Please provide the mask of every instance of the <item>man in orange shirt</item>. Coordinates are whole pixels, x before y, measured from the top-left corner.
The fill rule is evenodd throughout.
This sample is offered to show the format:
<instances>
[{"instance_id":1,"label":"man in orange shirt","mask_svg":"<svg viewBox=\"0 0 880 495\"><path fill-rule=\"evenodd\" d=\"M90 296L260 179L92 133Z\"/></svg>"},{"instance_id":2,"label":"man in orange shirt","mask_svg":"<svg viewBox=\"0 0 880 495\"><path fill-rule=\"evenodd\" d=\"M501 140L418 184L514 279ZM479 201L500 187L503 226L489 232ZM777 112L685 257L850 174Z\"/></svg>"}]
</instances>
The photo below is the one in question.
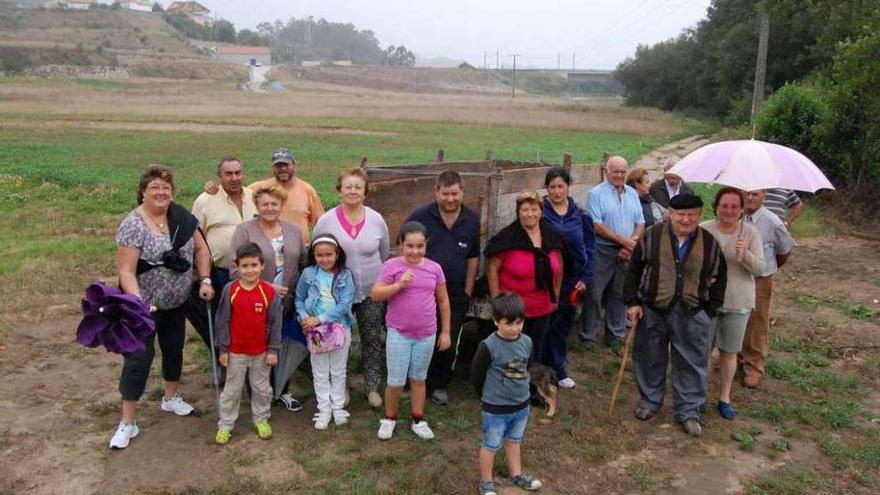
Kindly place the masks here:
<instances>
[{"instance_id":1,"label":"man in orange shirt","mask_svg":"<svg viewBox=\"0 0 880 495\"><path fill-rule=\"evenodd\" d=\"M273 178L253 183L248 186L251 191L255 191L262 187L268 187L276 184L284 188L287 193L288 198L281 213L281 218L294 223L299 226L303 234L303 239L308 242L310 230L314 226L318 219L325 211L316 191L311 185L300 178L296 177L296 161L291 151L287 148L280 148L273 153L271 160Z\"/></svg>"}]
</instances>

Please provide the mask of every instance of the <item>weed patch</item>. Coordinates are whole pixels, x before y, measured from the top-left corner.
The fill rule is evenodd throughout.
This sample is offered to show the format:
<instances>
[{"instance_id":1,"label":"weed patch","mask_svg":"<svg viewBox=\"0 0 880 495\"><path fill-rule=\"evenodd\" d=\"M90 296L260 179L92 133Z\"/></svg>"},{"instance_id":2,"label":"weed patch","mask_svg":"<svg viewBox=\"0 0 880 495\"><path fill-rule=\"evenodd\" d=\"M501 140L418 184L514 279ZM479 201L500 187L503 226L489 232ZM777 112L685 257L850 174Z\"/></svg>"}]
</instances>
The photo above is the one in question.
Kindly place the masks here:
<instances>
[{"instance_id":1,"label":"weed patch","mask_svg":"<svg viewBox=\"0 0 880 495\"><path fill-rule=\"evenodd\" d=\"M782 470L778 473L766 476L748 484L746 488L749 495L801 495L811 490L824 489L828 489L832 486L828 481L804 469L796 468Z\"/></svg>"}]
</instances>

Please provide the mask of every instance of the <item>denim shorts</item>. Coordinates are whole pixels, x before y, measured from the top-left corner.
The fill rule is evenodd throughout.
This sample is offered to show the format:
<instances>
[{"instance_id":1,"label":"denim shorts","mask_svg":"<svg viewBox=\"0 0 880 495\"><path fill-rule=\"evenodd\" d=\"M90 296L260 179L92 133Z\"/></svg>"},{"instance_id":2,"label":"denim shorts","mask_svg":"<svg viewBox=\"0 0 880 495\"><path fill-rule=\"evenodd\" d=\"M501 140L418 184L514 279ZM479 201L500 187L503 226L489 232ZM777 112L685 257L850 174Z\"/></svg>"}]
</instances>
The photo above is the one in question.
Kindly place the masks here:
<instances>
[{"instance_id":1,"label":"denim shorts","mask_svg":"<svg viewBox=\"0 0 880 495\"><path fill-rule=\"evenodd\" d=\"M530 407L526 406L518 411L506 414L495 414L482 411L482 421L483 437L481 443L482 447L493 452L499 450L502 446L503 441L507 441L513 443L520 443L523 438L530 414Z\"/></svg>"},{"instance_id":2,"label":"denim shorts","mask_svg":"<svg viewBox=\"0 0 880 495\"><path fill-rule=\"evenodd\" d=\"M386 347L387 379L388 386L395 387L402 387L406 384L407 378L418 381L425 381L435 345L436 335L418 339L409 338L404 336L395 328L387 327Z\"/></svg>"}]
</instances>

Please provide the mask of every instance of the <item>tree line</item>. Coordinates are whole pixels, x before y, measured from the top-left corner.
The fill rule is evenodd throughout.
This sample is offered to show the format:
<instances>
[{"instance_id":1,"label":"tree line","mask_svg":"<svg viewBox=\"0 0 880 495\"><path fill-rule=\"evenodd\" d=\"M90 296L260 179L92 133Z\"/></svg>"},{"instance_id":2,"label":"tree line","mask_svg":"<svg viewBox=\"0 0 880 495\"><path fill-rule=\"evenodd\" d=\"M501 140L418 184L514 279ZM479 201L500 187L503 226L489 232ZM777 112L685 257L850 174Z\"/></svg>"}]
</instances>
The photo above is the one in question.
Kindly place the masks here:
<instances>
[{"instance_id":1,"label":"tree line","mask_svg":"<svg viewBox=\"0 0 880 495\"><path fill-rule=\"evenodd\" d=\"M639 46L634 54L618 65L614 76L623 86L627 104L698 112L734 125L749 123L761 14L766 11L770 19L765 92L770 95L756 119L758 138L791 146L811 156L838 185L880 184L880 90L880 3L875 0L713 0L704 19L675 38L650 46Z\"/></svg>"},{"instance_id":2,"label":"tree line","mask_svg":"<svg viewBox=\"0 0 880 495\"><path fill-rule=\"evenodd\" d=\"M383 49L372 30L360 30L352 24L331 22L322 18L316 21L311 17L301 19L291 18L285 23L279 20L257 24L256 30L244 29L237 32L232 22L221 19L208 26L201 26L195 23L184 14L164 12L163 16L167 22L190 38L253 46L267 46L272 48L275 63L299 63L305 60L316 61L350 60L357 64L415 66L415 55L403 45L398 46L390 45Z\"/></svg>"}]
</instances>

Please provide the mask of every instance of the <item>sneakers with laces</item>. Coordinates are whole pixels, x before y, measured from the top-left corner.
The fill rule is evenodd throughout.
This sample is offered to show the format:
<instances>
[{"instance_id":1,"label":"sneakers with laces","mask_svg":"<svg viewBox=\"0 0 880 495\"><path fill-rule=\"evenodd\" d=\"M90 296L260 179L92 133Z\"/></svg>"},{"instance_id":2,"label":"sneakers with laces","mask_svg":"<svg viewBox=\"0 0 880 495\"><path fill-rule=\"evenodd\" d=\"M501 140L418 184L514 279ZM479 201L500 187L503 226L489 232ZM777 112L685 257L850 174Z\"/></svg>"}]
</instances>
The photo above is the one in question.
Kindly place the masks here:
<instances>
[{"instance_id":1,"label":"sneakers with laces","mask_svg":"<svg viewBox=\"0 0 880 495\"><path fill-rule=\"evenodd\" d=\"M325 430L327 429L332 418L331 412L327 411L318 411L313 417L314 426L316 430Z\"/></svg>"},{"instance_id":2,"label":"sneakers with laces","mask_svg":"<svg viewBox=\"0 0 880 495\"><path fill-rule=\"evenodd\" d=\"M288 410L292 412L300 411L303 407L301 403L296 399L288 392L286 392L276 399L276 403L282 405Z\"/></svg>"},{"instance_id":3,"label":"sneakers with laces","mask_svg":"<svg viewBox=\"0 0 880 495\"><path fill-rule=\"evenodd\" d=\"M541 488L543 485L541 481L529 475L525 474L520 474L510 478L509 481L514 485L525 490L530 491L535 491Z\"/></svg>"},{"instance_id":4,"label":"sneakers with laces","mask_svg":"<svg viewBox=\"0 0 880 495\"><path fill-rule=\"evenodd\" d=\"M479 487L480 495L497 495L497 491L496 486L494 481L480 481Z\"/></svg>"},{"instance_id":5,"label":"sneakers with laces","mask_svg":"<svg viewBox=\"0 0 880 495\"><path fill-rule=\"evenodd\" d=\"M440 406L444 406L448 404L449 400L448 394L445 389L437 389L432 392L431 397L432 402Z\"/></svg>"},{"instance_id":6,"label":"sneakers with laces","mask_svg":"<svg viewBox=\"0 0 880 495\"><path fill-rule=\"evenodd\" d=\"M334 409L332 412L332 417L335 425L340 426L344 425L348 423L350 414L344 409Z\"/></svg>"},{"instance_id":7,"label":"sneakers with laces","mask_svg":"<svg viewBox=\"0 0 880 495\"><path fill-rule=\"evenodd\" d=\"M426 440L430 440L435 438L434 434L426 421L422 420L412 422L411 426L411 430L420 438Z\"/></svg>"},{"instance_id":8,"label":"sneakers with laces","mask_svg":"<svg viewBox=\"0 0 880 495\"><path fill-rule=\"evenodd\" d=\"M263 420L254 423L255 428L260 439L267 440L272 438L273 432L271 427L267 420Z\"/></svg>"},{"instance_id":9,"label":"sneakers with laces","mask_svg":"<svg viewBox=\"0 0 880 495\"><path fill-rule=\"evenodd\" d=\"M161 410L167 412L171 412L179 416L187 416L193 412L193 407L184 401L178 393L175 393L174 396L169 399L162 398L161 405Z\"/></svg>"},{"instance_id":10,"label":"sneakers with laces","mask_svg":"<svg viewBox=\"0 0 880 495\"><path fill-rule=\"evenodd\" d=\"M377 435L380 440L387 440L392 438L394 430L396 426L396 420L386 418L380 419L380 426Z\"/></svg>"},{"instance_id":11,"label":"sneakers with laces","mask_svg":"<svg viewBox=\"0 0 880 495\"><path fill-rule=\"evenodd\" d=\"M576 384L576 383L572 378L568 377L558 381L559 388L560 387L566 389L571 389L575 388Z\"/></svg>"},{"instance_id":12,"label":"sneakers with laces","mask_svg":"<svg viewBox=\"0 0 880 495\"><path fill-rule=\"evenodd\" d=\"M226 445L230 441L231 435L231 430L224 428L218 428L215 437L215 442L219 445Z\"/></svg>"},{"instance_id":13,"label":"sneakers with laces","mask_svg":"<svg viewBox=\"0 0 880 495\"><path fill-rule=\"evenodd\" d=\"M140 433L136 422L127 424L123 420L119 424L117 429L111 439L109 445L110 449L123 449L127 447L131 439L135 437Z\"/></svg>"}]
</instances>

